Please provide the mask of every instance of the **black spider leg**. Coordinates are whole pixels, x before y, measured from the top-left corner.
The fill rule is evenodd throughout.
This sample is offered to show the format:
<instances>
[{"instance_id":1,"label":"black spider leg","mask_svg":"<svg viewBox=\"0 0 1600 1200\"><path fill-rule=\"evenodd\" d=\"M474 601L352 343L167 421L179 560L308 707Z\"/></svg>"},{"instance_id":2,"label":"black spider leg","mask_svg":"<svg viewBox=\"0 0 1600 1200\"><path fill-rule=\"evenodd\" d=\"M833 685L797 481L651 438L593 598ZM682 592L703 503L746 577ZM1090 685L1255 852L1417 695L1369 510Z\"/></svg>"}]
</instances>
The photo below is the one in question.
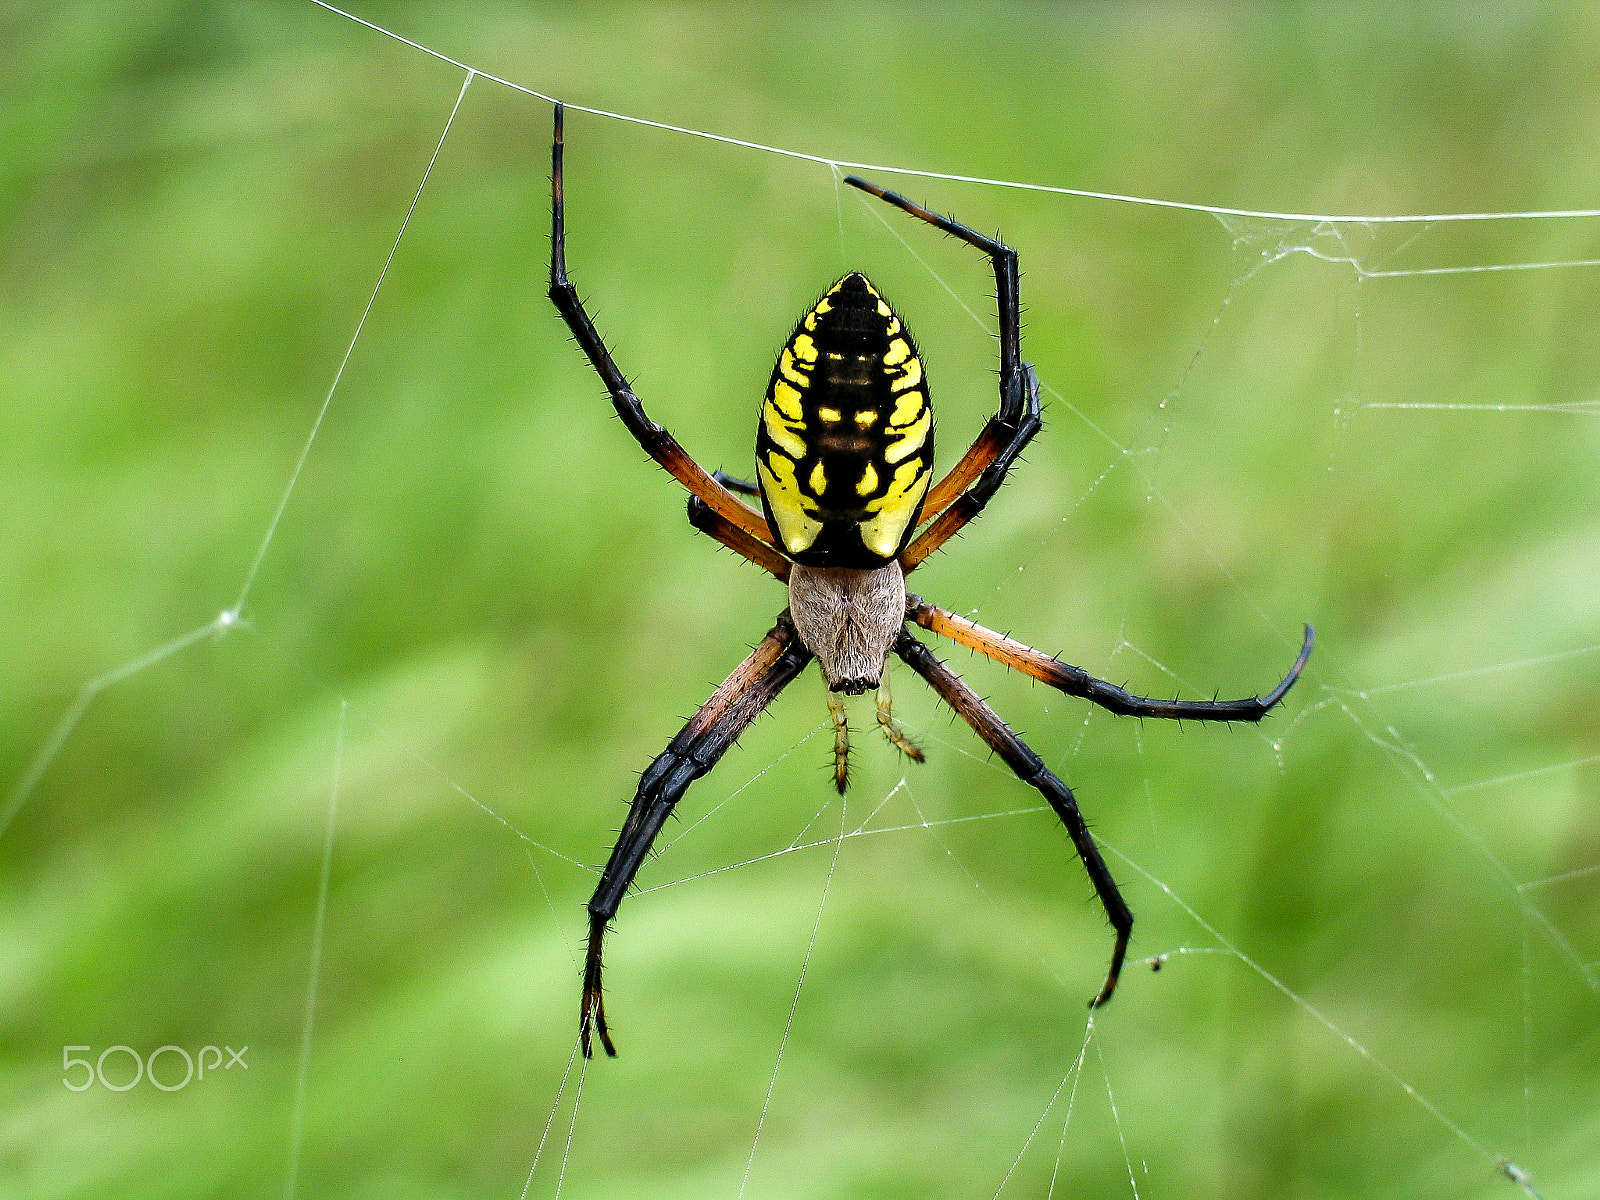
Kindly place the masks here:
<instances>
[{"instance_id":1,"label":"black spider leg","mask_svg":"<svg viewBox=\"0 0 1600 1200\"><path fill-rule=\"evenodd\" d=\"M1314 645L1314 629L1307 624L1300 652L1286 676L1267 695L1224 701L1163 700L1141 697L1091 675L1080 668L1063 662L912 595L908 597L908 617L924 628L957 642L1070 695L1085 698L1117 715L1184 720L1258 722L1279 703L1300 676L1309 659Z\"/></svg>"},{"instance_id":2,"label":"black spider leg","mask_svg":"<svg viewBox=\"0 0 1600 1200\"><path fill-rule=\"evenodd\" d=\"M734 477L719 469L713 472L712 476L715 481L729 490L736 493L756 497L760 495L759 487L755 483Z\"/></svg>"},{"instance_id":3,"label":"black spider leg","mask_svg":"<svg viewBox=\"0 0 1600 1200\"><path fill-rule=\"evenodd\" d=\"M983 511L989 501L1004 483L1014 462L1042 425L1038 377L1030 364L1023 364L1026 404L1022 420L1014 433L969 489L963 492L930 523L903 551L899 560L904 571L909 573ZM980 435L978 446L982 445L984 435Z\"/></svg>"},{"instance_id":4,"label":"black spider leg","mask_svg":"<svg viewBox=\"0 0 1600 1200\"><path fill-rule=\"evenodd\" d=\"M942 699L955 710L1025 783L1039 790L1065 825L1116 935L1108 973L1102 988L1090 1002L1091 1008L1103 1005L1112 997L1123 965L1134 919L1088 830L1070 788L1058 778L993 709L908 631L902 631L894 647L896 653L928 682Z\"/></svg>"},{"instance_id":5,"label":"black spider leg","mask_svg":"<svg viewBox=\"0 0 1600 1200\"><path fill-rule=\"evenodd\" d=\"M604 1010L602 987L603 936L667 817L693 781L708 772L780 691L800 673L813 656L801 645L786 612L740 666L724 681L666 749L644 772L628 815L588 907L590 922L580 1019L580 1042L585 1058L592 1056L591 1025L609 1056L616 1056Z\"/></svg>"},{"instance_id":6,"label":"black spider leg","mask_svg":"<svg viewBox=\"0 0 1600 1200\"><path fill-rule=\"evenodd\" d=\"M844 181L981 250L990 258L996 281L1000 352L999 408L955 467L931 490L925 501L921 520L934 522L903 552L900 562L909 571L978 514L1004 481L1009 468L1040 427L1037 375L1031 365L1022 361L1018 257L1015 249L854 175Z\"/></svg>"},{"instance_id":7,"label":"black spider leg","mask_svg":"<svg viewBox=\"0 0 1600 1200\"><path fill-rule=\"evenodd\" d=\"M763 515L741 502L701 467L664 427L651 420L610 354L567 275L565 255L564 152L564 105L555 105L552 151L552 224L549 296L610 394L613 406L626 428L649 455L719 516L761 541L776 545Z\"/></svg>"}]
</instances>

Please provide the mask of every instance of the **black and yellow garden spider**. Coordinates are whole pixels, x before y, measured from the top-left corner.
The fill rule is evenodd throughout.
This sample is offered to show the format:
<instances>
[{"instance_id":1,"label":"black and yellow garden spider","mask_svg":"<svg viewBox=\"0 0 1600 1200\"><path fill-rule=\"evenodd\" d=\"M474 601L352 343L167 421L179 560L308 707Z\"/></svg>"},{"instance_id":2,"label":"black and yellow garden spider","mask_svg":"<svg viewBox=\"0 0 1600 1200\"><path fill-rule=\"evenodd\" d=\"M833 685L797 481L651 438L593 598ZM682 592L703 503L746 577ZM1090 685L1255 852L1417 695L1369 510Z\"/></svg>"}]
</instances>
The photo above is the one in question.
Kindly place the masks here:
<instances>
[{"instance_id":1,"label":"black and yellow garden spider","mask_svg":"<svg viewBox=\"0 0 1600 1200\"><path fill-rule=\"evenodd\" d=\"M814 657L823 672L835 729L835 786L847 786L848 729L839 695L879 688L878 723L896 746L919 762L923 755L895 724L883 683L888 653L899 655L1026 782L1042 794L1065 825L1116 934L1107 977L1090 1005L1104 1005L1114 993L1134 920L1085 825L1072 793L984 701L908 631L911 622L1119 715L1211 721L1258 721L1282 699L1304 668L1314 643L1310 626L1290 672L1268 695L1233 702L1144 699L905 592L905 577L982 511L1040 425L1039 385L1033 366L1021 361L1017 255L1011 248L854 176L844 181L982 250L991 260L998 288L1000 408L949 473L932 487L932 409L915 345L893 309L861 273L843 276L805 315L783 347L766 392L757 433L755 484L705 472L645 410L608 352L567 276L564 244L563 107L557 104L554 117L550 296L604 384L624 425L651 457L688 489L691 524L789 585L789 608L646 771L592 899L580 1018L582 1052L592 1055L591 1028L614 1056L602 996L602 945L607 928L667 817L692 782L712 769L732 743ZM760 498L761 512L739 499L740 494Z\"/></svg>"}]
</instances>

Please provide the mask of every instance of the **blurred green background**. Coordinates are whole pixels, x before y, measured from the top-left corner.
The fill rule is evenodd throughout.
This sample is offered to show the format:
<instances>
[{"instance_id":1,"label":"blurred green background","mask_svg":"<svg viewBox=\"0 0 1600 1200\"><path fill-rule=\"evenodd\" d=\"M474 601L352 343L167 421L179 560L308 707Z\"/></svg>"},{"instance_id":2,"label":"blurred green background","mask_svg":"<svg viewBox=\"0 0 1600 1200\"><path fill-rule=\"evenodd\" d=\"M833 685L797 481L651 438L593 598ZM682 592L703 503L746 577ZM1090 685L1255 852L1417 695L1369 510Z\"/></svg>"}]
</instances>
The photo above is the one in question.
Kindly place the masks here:
<instances>
[{"instance_id":1,"label":"blurred green background","mask_svg":"<svg viewBox=\"0 0 1600 1200\"><path fill-rule=\"evenodd\" d=\"M782 589L688 529L681 494L630 442L545 298L549 106L479 78L469 89L246 597L242 625L139 663L234 605L461 85L462 72L308 3L115 2L10 6L2 17L0 408L0 756L11 821L0 842L0 1195L22 1197L490 1197L534 1197L1467 1197L1518 1194L1496 1159L1528 1171L1547 1200L1600 1194L1600 714L1599 267L1362 277L1360 273L1600 259L1600 219L1335 227L1251 220L903 177L894 185L1020 248L1028 356L1051 388L1046 430L982 522L917 576L917 591L1140 691L1205 696L1269 688L1311 620L1320 644L1306 678L1259 731L1118 721L945 646L941 650L1076 788L1137 914L1136 963L1086 1043L1085 1012L1111 938L1058 824L901 670L898 709L931 758L913 770L863 731L847 811L830 794L821 683L809 672L686 799L610 941L610 1004L623 1057L572 1073L583 906L639 772L783 606ZM1600 14L1589 4L1014 5L361 4L359 14L488 72L585 104L835 158L1286 212L1412 214L1600 205ZM950 463L993 406L992 301L982 259L840 189L827 167L574 113L568 118L571 270L646 403L706 465L748 472L757 402L777 347L814 295L845 269L867 269L920 337ZM64 1087L63 1048L248 1046L246 1063L175 1090ZM93 680L104 682L57 750L51 734ZM298 1111L303 1022L313 972L318 1000Z\"/></svg>"}]
</instances>

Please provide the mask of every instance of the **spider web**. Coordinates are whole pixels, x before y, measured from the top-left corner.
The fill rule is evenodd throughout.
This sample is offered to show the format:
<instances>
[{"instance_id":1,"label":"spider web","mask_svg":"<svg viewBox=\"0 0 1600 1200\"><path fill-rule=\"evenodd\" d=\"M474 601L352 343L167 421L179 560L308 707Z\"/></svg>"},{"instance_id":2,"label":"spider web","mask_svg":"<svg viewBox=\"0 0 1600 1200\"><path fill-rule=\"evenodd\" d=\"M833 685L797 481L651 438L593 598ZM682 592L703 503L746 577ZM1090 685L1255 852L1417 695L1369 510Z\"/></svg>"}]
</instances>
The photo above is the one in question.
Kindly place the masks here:
<instances>
[{"instance_id":1,"label":"spider web","mask_svg":"<svg viewBox=\"0 0 1600 1200\"><path fill-rule=\"evenodd\" d=\"M506 464L476 496L500 520L468 555L515 538L531 597L474 617L483 642L342 663L299 650L307 612L292 601L324 564L353 577L364 552L352 473L425 470L427 408L465 403L418 275L444 261L450 285L538 294L536 254L513 273L449 255L450 237L484 214L468 184L508 167L496 130L512 127L521 161L491 191L499 220L536 230L548 113L546 96L407 40L389 70L456 70L425 125L384 163L409 176L385 234L348 252L369 269L361 292L329 298L327 323L341 326L299 443L264 466L275 500L255 522L224 608L108 661L61 673L84 652L59 643L70 605L96 593L61 591L61 615L19 641L18 665L85 680L52 715L33 705L0 823L17 866L9 895L12 1006L8 1183L21 1194L156 1194L177 1157L209 1148L236 1194L432 1194L445 1185L503 1195L1587 1194L1594 1189L1596 1007L1600 1007L1600 845L1593 836L1591 696L1600 649L1592 587L1592 355L1585 350L1597 214L1589 210L1427 216L1272 214L834 160L596 109L572 125L573 271L653 408L711 466L748 456L729 380L759 379L787 320L816 287L796 237L836 236L840 266L868 262L913 321L939 392L942 456L972 437L992 403L982 262L839 191L842 170L918 176L919 197L1007 235L1024 253L1028 357L1040 365L1048 428L974 535L927 567L915 585L928 597L1145 692L1242 693L1271 685L1313 619L1321 640L1311 668L1277 717L1259 730L1119 722L938 647L1073 783L1139 918L1134 961L1115 1004L1091 1020L1082 1008L1110 945L1069 848L1036 796L951 722L902 670L896 708L935 761L909 770L858 730L859 776L847 804L827 792L819 690L808 675L686 803L626 905L609 960L624 1058L584 1065L572 1043L581 905L616 820L610 799L781 603L781 592L687 536L598 403L575 413L567 398L595 395L579 364L535 354L538 417L503 424ZM170 1093L65 1092L53 1070L60 1045L253 1043L257 1071ZM712 252L728 231L697 223L697 196L733 180L770 211L696 278L741 278L745 293L702 298L724 326L750 335L715 358L684 355L685 339L719 337L657 281ZM1093 306L1142 281L1114 253L1139 238L1172 248L1190 294L1167 317L1175 330L1119 362L1096 360L1150 300L1125 300L1096 327ZM330 602L321 616L357 642L430 644L373 599ZM640 527L599 558L586 525L618 478ZM202 733L138 779L118 757L157 727L187 722ZM263 691L269 698L222 729L190 701L211 691ZM573 587L544 589L540 561L595 555ZM581 227L593 212L656 249L607 248ZM650 171L654 194L620 198L584 181ZM605 678L570 633L621 638ZM613 560L671 556L653 582ZM396 37L347 13L352 38ZM743 321L752 290L779 314ZM368 347L407 346L407 372ZM121 814L99 797L127 793L140 807ZM60 916L87 880L87 914ZM416 311L385 309L385 299L424 296Z\"/></svg>"}]
</instances>

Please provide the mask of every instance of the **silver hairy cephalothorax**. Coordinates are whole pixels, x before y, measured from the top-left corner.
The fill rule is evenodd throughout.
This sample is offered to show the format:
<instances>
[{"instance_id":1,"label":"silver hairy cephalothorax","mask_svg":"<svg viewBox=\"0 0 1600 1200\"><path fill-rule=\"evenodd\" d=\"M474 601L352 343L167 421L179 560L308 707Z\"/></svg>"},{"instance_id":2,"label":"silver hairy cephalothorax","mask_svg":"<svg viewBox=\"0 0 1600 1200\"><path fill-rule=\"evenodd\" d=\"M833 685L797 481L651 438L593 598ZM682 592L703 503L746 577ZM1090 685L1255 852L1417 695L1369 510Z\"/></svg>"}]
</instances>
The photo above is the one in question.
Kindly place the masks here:
<instances>
[{"instance_id":1,"label":"silver hairy cephalothorax","mask_svg":"<svg viewBox=\"0 0 1600 1200\"><path fill-rule=\"evenodd\" d=\"M803 645L816 656L830 690L856 696L879 685L887 656L905 621L906 596L904 574L897 562L876 569L820 568L794 564L789 577L790 615Z\"/></svg>"},{"instance_id":2,"label":"silver hairy cephalothorax","mask_svg":"<svg viewBox=\"0 0 1600 1200\"><path fill-rule=\"evenodd\" d=\"M557 102L552 143L550 298L609 393L613 409L641 448L690 492L690 523L789 586L790 607L642 774L628 815L590 901L578 1039L586 1059L595 1036L614 1055L603 999L603 945L608 929L659 833L692 782L709 772L756 718L816 657L824 675L835 745L834 784L842 795L848 786L849 726L843 696L878 688L876 722L890 742L914 762L924 755L892 719L886 655L900 657L1062 821L1115 932L1109 967L1093 1006L1109 1001L1125 961L1134 920L1067 786L986 703L911 632L908 621L1111 713L1152 718L1256 722L1278 705L1304 668L1313 646L1311 628L1288 675L1267 695L1234 701L1156 700L1134 694L914 596L908 612L905 577L983 511L1040 425L1039 381L1022 358L1017 254L1010 247L865 180L849 175L844 182L980 250L991 262L996 282L999 351L998 408L947 475L932 484L933 416L920 356L896 313L860 272L845 276L805 315L781 350L761 408L754 484L707 471L647 412L612 356L566 272L563 106ZM739 497L761 497L760 510Z\"/></svg>"}]
</instances>

